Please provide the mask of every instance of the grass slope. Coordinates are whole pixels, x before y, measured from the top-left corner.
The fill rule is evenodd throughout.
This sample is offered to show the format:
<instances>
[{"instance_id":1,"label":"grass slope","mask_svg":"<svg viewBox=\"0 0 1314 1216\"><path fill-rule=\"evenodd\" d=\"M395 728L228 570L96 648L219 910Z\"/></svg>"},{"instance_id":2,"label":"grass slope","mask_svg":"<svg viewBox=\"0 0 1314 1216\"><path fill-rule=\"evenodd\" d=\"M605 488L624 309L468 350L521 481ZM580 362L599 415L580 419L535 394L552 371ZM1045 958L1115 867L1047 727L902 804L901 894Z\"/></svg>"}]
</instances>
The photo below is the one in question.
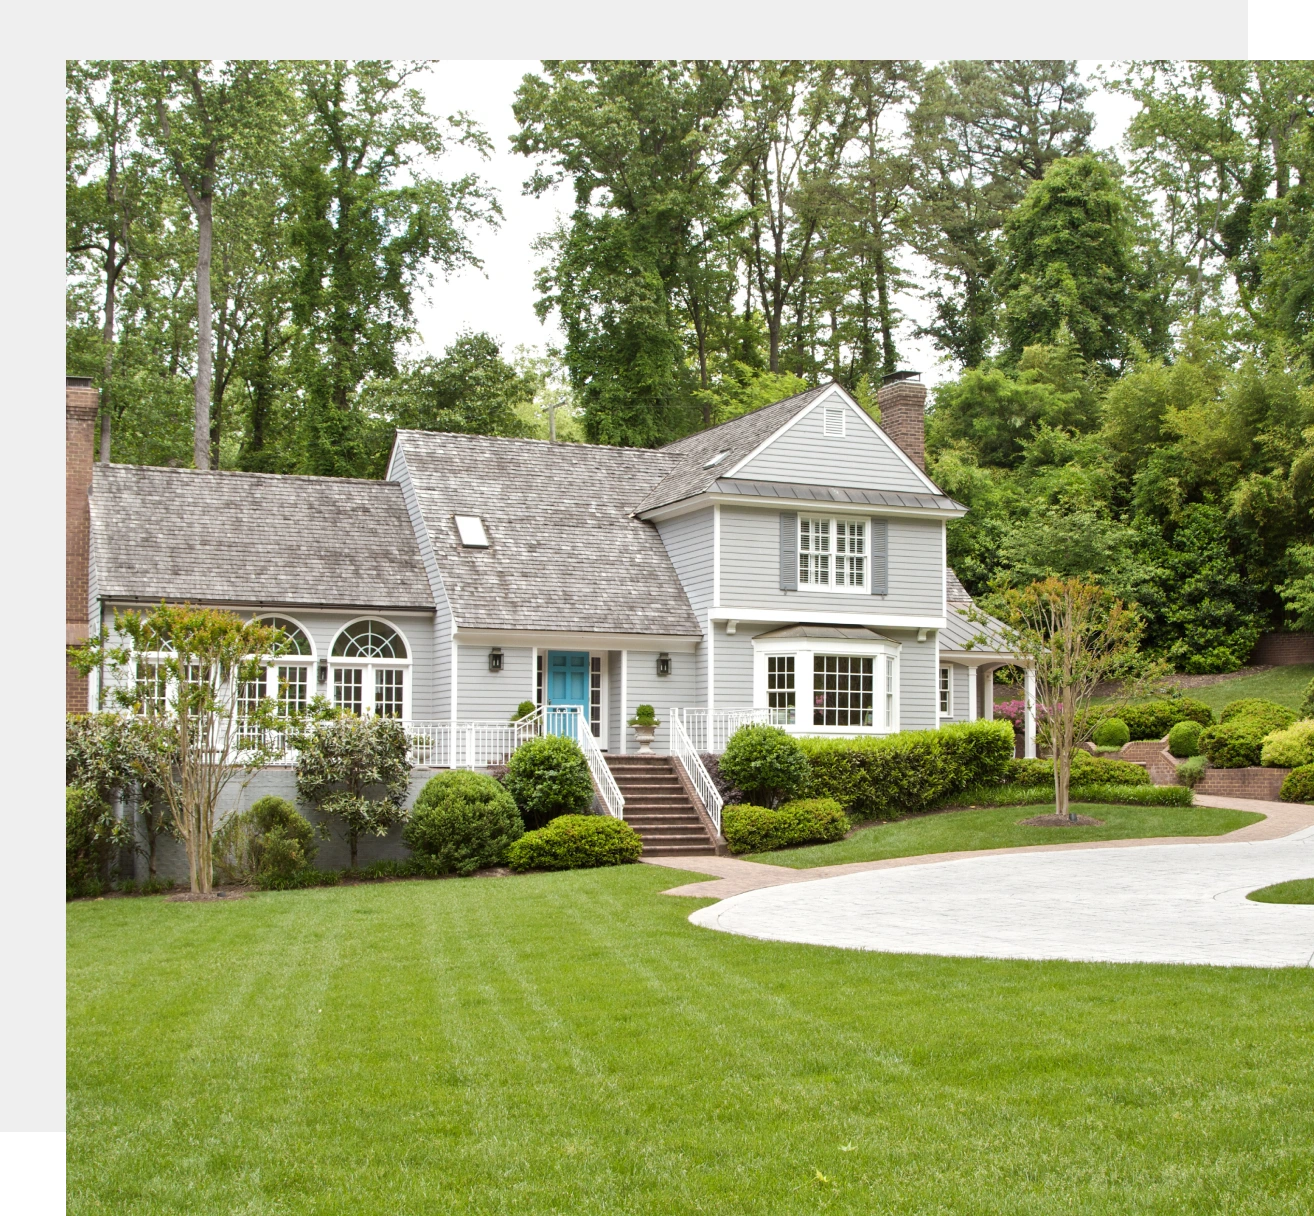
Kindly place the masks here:
<instances>
[{"instance_id":1,"label":"grass slope","mask_svg":"<svg viewBox=\"0 0 1314 1216\"><path fill-rule=\"evenodd\" d=\"M1198 806L1187 808L1073 804L1077 813L1106 821L1102 827L1018 827L1018 820L1054 812L1054 804L943 812L863 828L834 843L750 855L749 860L800 868L938 853L1078 841L1092 841L1167 836L1215 835L1232 831L1264 818L1255 813Z\"/></svg>"},{"instance_id":2,"label":"grass slope","mask_svg":"<svg viewBox=\"0 0 1314 1216\"><path fill-rule=\"evenodd\" d=\"M508 879L398 883L265 895L224 904L171 904L157 898L76 903L68 911L68 1210L73 1213L390 1213L1010 1213L1305 1213L1314 1149L1314 976L1310 971L1006 962L887 955L764 942L695 929L685 918L700 902L659 895L683 876L653 866Z\"/></svg>"},{"instance_id":3,"label":"grass slope","mask_svg":"<svg viewBox=\"0 0 1314 1216\"><path fill-rule=\"evenodd\" d=\"M1227 679L1215 684L1185 690L1184 695L1208 704L1216 713L1232 701L1244 698L1260 698L1276 702L1294 710L1300 709L1306 687L1314 677L1314 665L1295 665L1275 668L1258 674ZM1107 703L1118 698L1099 698L1096 703Z\"/></svg>"},{"instance_id":4,"label":"grass slope","mask_svg":"<svg viewBox=\"0 0 1314 1216\"><path fill-rule=\"evenodd\" d=\"M1279 904L1297 904L1314 905L1314 878L1294 880L1269 886L1250 893L1246 897L1252 901Z\"/></svg>"}]
</instances>

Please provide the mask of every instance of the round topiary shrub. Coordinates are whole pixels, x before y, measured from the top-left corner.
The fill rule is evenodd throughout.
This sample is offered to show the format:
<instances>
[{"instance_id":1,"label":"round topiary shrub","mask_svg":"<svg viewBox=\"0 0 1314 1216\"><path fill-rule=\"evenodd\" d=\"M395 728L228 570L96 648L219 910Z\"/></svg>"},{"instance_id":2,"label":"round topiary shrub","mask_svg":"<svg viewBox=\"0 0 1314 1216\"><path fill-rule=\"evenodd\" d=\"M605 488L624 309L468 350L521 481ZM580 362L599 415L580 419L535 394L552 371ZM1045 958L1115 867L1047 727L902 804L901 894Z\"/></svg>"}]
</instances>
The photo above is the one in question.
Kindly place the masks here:
<instances>
[{"instance_id":1,"label":"round topiary shrub","mask_svg":"<svg viewBox=\"0 0 1314 1216\"><path fill-rule=\"evenodd\" d=\"M1219 715L1219 722L1224 724L1243 719L1266 726L1264 733L1274 730L1284 729L1297 720L1296 712L1277 703L1259 698L1244 698L1227 704Z\"/></svg>"},{"instance_id":2,"label":"round topiary shrub","mask_svg":"<svg viewBox=\"0 0 1314 1216\"><path fill-rule=\"evenodd\" d=\"M1204 729L1200 737L1200 748L1211 766L1220 768L1259 766L1264 736L1272 729L1263 723L1246 718L1238 718Z\"/></svg>"},{"instance_id":3,"label":"round topiary shrub","mask_svg":"<svg viewBox=\"0 0 1314 1216\"><path fill-rule=\"evenodd\" d=\"M1284 780L1279 796L1283 801L1314 804L1314 763L1293 769Z\"/></svg>"},{"instance_id":4,"label":"round topiary shrub","mask_svg":"<svg viewBox=\"0 0 1314 1216\"><path fill-rule=\"evenodd\" d=\"M571 739L550 735L525 741L512 755L504 782L526 825L537 829L560 815L588 813L593 803L594 789L587 762L579 746Z\"/></svg>"},{"instance_id":5,"label":"round topiary shrub","mask_svg":"<svg viewBox=\"0 0 1314 1216\"><path fill-rule=\"evenodd\" d=\"M642 852L642 840L629 824L606 815L562 815L552 820L547 826L524 834L508 850L508 864L517 871L542 870L552 871L617 865L637 862Z\"/></svg>"},{"instance_id":6,"label":"round topiary shrub","mask_svg":"<svg viewBox=\"0 0 1314 1216\"><path fill-rule=\"evenodd\" d=\"M1130 730L1125 721L1119 718L1107 718L1098 723L1093 733L1093 742L1100 747L1122 747L1131 740Z\"/></svg>"},{"instance_id":7,"label":"round topiary shrub","mask_svg":"<svg viewBox=\"0 0 1314 1216\"><path fill-rule=\"evenodd\" d=\"M524 834L524 826L512 797L500 783L485 774L456 770L433 776L419 794L403 832L403 840L413 852L432 866L432 872L469 875L477 870L505 863L509 847Z\"/></svg>"},{"instance_id":8,"label":"round topiary shrub","mask_svg":"<svg viewBox=\"0 0 1314 1216\"><path fill-rule=\"evenodd\" d=\"M216 870L223 881L264 885L270 882L281 882L311 866L317 852L314 828L289 800L275 795L268 795L259 799L247 810L227 817L214 839L212 853Z\"/></svg>"},{"instance_id":9,"label":"round topiary shrub","mask_svg":"<svg viewBox=\"0 0 1314 1216\"><path fill-rule=\"evenodd\" d=\"M1298 768L1314 763L1314 721L1304 720L1295 722L1288 728L1271 732L1263 740L1260 763L1266 767Z\"/></svg>"},{"instance_id":10,"label":"round topiary shrub","mask_svg":"<svg viewBox=\"0 0 1314 1216\"><path fill-rule=\"evenodd\" d=\"M1198 721L1187 719L1174 724L1168 733L1168 751L1173 757L1184 758L1197 757L1200 753L1200 737L1203 729Z\"/></svg>"},{"instance_id":11,"label":"round topiary shrub","mask_svg":"<svg viewBox=\"0 0 1314 1216\"><path fill-rule=\"evenodd\" d=\"M763 725L747 725L739 728L730 738L720 760L720 774L749 797L772 809L803 791L807 783L810 770L808 760L798 741L781 728Z\"/></svg>"}]
</instances>

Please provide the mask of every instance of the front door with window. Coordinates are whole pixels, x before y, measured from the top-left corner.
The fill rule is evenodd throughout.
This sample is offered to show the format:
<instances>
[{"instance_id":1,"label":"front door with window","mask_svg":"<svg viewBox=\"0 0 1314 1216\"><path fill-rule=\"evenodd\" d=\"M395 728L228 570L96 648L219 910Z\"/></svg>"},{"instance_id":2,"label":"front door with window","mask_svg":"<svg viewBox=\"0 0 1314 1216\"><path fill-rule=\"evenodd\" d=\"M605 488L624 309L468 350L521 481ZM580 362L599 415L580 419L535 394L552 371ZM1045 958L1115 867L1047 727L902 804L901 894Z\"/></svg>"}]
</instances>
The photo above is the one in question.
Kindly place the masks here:
<instances>
[{"instance_id":1,"label":"front door with window","mask_svg":"<svg viewBox=\"0 0 1314 1216\"><path fill-rule=\"evenodd\" d=\"M549 651L547 658L547 681L546 694L548 707L567 706L577 706L584 721L588 720L590 701L590 656L588 652L571 652ZM563 716L562 723L555 723L549 713L547 720L547 729L552 733L570 733Z\"/></svg>"}]
</instances>

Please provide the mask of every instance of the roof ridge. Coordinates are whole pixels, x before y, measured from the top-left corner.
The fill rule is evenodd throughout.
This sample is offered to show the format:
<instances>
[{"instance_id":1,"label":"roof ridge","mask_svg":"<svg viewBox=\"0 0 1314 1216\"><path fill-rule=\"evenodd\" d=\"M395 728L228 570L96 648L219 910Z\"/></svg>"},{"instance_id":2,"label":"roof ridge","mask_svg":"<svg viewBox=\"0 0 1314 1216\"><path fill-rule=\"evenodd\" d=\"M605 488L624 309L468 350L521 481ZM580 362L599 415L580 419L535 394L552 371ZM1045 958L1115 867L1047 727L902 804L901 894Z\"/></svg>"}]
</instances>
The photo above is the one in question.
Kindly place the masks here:
<instances>
[{"instance_id":1,"label":"roof ridge","mask_svg":"<svg viewBox=\"0 0 1314 1216\"><path fill-rule=\"evenodd\" d=\"M500 436L463 432L434 431L418 428L398 428L397 435L413 435L436 436L466 440L479 440L513 444L538 445L555 449L625 452L630 453L662 453L664 448L654 448L542 439L523 436Z\"/></svg>"},{"instance_id":2,"label":"roof ridge","mask_svg":"<svg viewBox=\"0 0 1314 1216\"><path fill-rule=\"evenodd\" d=\"M360 485L397 485L400 483L384 478L333 476L328 475L289 473L275 473L255 471L226 469L200 469L184 466L160 466L122 462L96 462L94 468L121 469L184 475L194 475L249 478L270 480Z\"/></svg>"},{"instance_id":3,"label":"roof ridge","mask_svg":"<svg viewBox=\"0 0 1314 1216\"><path fill-rule=\"evenodd\" d=\"M709 435L718 430L741 422L745 419L759 416L769 410L799 401L799 399L831 387L841 387L833 377L818 385L792 395L745 412L716 425L699 430L664 445L658 450L665 451L677 444Z\"/></svg>"}]
</instances>

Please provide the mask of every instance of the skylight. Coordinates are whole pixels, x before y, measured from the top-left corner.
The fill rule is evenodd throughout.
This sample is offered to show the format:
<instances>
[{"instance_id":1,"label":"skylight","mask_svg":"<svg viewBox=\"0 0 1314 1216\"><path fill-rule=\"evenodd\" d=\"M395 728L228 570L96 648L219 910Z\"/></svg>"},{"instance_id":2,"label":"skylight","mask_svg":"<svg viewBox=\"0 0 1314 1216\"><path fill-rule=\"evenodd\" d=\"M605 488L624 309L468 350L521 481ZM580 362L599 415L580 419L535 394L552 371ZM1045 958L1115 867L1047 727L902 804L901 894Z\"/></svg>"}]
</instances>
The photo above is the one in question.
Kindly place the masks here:
<instances>
[{"instance_id":1,"label":"skylight","mask_svg":"<svg viewBox=\"0 0 1314 1216\"><path fill-rule=\"evenodd\" d=\"M705 462L703 468L711 468L719 464L729 455L729 451L721 451Z\"/></svg>"},{"instance_id":2,"label":"skylight","mask_svg":"<svg viewBox=\"0 0 1314 1216\"><path fill-rule=\"evenodd\" d=\"M487 548L491 545L481 518L477 516L456 515L454 517L462 545L467 547Z\"/></svg>"}]
</instances>

